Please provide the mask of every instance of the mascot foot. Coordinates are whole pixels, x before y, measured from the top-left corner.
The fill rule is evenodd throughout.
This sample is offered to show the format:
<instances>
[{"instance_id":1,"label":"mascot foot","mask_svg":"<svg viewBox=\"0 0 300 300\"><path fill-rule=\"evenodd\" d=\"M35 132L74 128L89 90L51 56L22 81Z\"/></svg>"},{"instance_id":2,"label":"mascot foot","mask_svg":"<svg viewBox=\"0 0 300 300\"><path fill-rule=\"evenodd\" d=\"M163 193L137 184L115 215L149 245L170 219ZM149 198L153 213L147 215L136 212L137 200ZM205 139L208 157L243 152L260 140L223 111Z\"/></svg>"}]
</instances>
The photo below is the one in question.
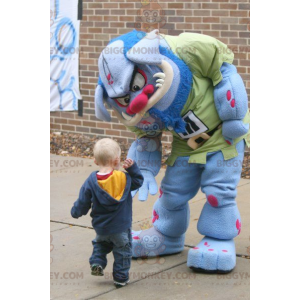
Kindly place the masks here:
<instances>
[{"instance_id":1,"label":"mascot foot","mask_svg":"<svg viewBox=\"0 0 300 300\"><path fill-rule=\"evenodd\" d=\"M208 237L204 237L200 243L195 247L189 250L187 262L187 266L197 272L216 273L228 273L233 270L236 264L236 258L235 245L233 240L220 240Z\"/></svg>"},{"instance_id":2,"label":"mascot foot","mask_svg":"<svg viewBox=\"0 0 300 300\"><path fill-rule=\"evenodd\" d=\"M133 258L137 258L154 257L173 254L181 252L184 248L184 240L185 236L184 234L178 237L170 237L164 235L158 231L153 227L149 228L149 229L141 231L132 231L132 254Z\"/></svg>"}]
</instances>

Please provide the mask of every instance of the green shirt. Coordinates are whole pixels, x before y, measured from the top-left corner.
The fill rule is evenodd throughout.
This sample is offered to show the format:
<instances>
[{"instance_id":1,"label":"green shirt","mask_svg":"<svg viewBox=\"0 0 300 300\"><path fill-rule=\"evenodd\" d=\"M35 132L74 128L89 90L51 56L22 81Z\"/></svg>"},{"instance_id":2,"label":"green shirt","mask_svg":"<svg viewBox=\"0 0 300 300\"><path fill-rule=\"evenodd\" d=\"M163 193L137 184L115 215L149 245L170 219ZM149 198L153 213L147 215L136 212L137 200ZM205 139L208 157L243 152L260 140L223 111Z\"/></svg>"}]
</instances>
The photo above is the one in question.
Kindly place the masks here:
<instances>
[{"instance_id":1,"label":"green shirt","mask_svg":"<svg viewBox=\"0 0 300 300\"><path fill-rule=\"evenodd\" d=\"M192 33L183 33L178 36L163 35L173 52L187 64L193 75L193 85L186 103L181 112L181 116L189 115L199 126L203 126L208 129L204 132L208 133L222 123L219 117L215 107L213 94L214 88L222 79L222 75L220 69L224 62L232 63L234 55L230 49L223 43L209 36ZM171 154L166 163L172 166L176 160L178 156L190 156L189 163L196 163L205 164L207 153L221 150L226 161L238 155L235 145L241 140L244 139L249 147L250 141L249 132L243 136L235 139L233 145L228 145L222 135L222 128L220 128L201 146L195 150L191 149L187 144L187 139L183 139L176 131L171 131L173 136L172 150ZM137 134L138 138L145 136L145 132L135 127L129 127L129 129ZM242 122L249 123L250 121L249 110Z\"/></svg>"}]
</instances>

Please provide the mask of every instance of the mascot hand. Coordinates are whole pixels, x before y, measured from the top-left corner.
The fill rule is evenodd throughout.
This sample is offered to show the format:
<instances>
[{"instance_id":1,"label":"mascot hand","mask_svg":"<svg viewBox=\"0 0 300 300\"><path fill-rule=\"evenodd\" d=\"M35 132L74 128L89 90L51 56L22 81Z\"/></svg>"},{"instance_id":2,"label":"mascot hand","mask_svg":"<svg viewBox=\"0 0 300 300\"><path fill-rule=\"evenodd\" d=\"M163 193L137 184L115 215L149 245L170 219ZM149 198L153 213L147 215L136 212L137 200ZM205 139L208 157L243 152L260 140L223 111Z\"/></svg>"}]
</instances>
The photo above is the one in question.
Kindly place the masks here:
<instances>
[{"instance_id":1,"label":"mascot hand","mask_svg":"<svg viewBox=\"0 0 300 300\"><path fill-rule=\"evenodd\" d=\"M214 99L216 108L218 112L219 116L222 121L233 120L242 120L245 116L247 112L248 108L248 100L246 90L243 81L241 77L237 72L236 67L227 63L224 63L221 68L221 71L223 78L221 82L215 86L214 91Z\"/></svg>"},{"instance_id":2,"label":"mascot hand","mask_svg":"<svg viewBox=\"0 0 300 300\"><path fill-rule=\"evenodd\" d=\"M243 81L241 77L237 72L236 67L228 63L224 63L221 68L221 72L223 78L221 82L215 86L214 91L214 99L216 108L220 118L223 122L222 127L222 133L227 143L231 145L233 142L233 140L247 133L249 129L249 124L244 124L242 121L246 114L248 109L248 100L246 90Z\"/></svg>"},{"instance_id":3,"label":"mascot hand","mask_svg":"<svg viewBox=\"0 0 300 300\"><path fill-rule=\"evenodd\" d=\"M131 193L132 195L133 198L139 190L139 200L142 201L146 201L148 197L148 190L151 195L155 195L158 191L158 187L154 176L151 171L143 170L141 170L141 172L144 177L144 181L142 187L138 190L136 190Z\"/></svg>"},{"instance_id":4,"label":"mascot hand","mask_svg":"<svg viewBox=\"0 0 300 300\"><path fill-rule=\"evenodd\" d=\"M161 159L162 155L160 138L141 138L132 143L128 153L128 157L134 160L140 168L141 172L144 177L144 181L142 186L139 190L139 200L143 201L147 200L148 194L148 190L151 195L155 195L158 190L157 184L155 180L155 177L158 173L161 167ZM138 190L132 191L132 197L134 197Z\"/></svg>"},{"instance_id":5,"label":"mascot hand","mask_svg":"<svg viewBox=\"0 0 300 300\"><path fill-rule=\"evenodd\" d=\"M222 125L222 133L224 137L228 144L232 144L234 139L235 139L247 133L249 129L249 124L244 124L242 120L227 120L229 121L224 121Z\"/></svg>"}]
</instances>

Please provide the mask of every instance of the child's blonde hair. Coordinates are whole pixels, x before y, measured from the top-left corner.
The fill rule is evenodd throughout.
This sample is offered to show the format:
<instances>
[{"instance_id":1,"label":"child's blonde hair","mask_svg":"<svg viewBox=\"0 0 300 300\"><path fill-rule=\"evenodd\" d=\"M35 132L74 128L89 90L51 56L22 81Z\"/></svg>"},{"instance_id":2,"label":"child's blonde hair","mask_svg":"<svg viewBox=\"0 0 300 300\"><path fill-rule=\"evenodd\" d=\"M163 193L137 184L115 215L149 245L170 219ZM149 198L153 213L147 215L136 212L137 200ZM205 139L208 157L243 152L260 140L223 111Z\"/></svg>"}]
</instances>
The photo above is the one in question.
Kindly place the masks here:
<instances>
[{"instance_id":1,"label":"child's blonde hair","mask_svg":"<svg viewBox=\"0 0 300 300\"><path fill-rule=\"evenodd\" d=\"M115 159L119 158L121 154L121 149L118 143L115 141L109 138L104 138L99 140L98 140L95 145L93 150L94 156L95 159L98 164L104 166L111 165L114 163Z\"/></svg>"}]
</instances>

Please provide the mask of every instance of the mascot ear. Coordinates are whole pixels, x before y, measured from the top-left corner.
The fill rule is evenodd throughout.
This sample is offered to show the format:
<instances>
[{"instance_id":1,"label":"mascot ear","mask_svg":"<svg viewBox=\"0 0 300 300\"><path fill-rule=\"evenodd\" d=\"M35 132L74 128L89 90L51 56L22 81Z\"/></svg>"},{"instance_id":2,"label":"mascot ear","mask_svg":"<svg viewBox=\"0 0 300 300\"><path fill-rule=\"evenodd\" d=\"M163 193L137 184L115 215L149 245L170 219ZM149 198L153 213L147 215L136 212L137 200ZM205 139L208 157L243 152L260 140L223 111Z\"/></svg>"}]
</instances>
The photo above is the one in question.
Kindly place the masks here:
<instances>
[{"instance_id":1,"label":"mascot ear","mask_svg":"<svg viewBox=\"0 0 300 300\"><path fill-rule=\"evenodd\" d=\"M95 92L95 114L98 119L110 122L111 120L110 114L109 113L105 107L104 102L104 91L101 85L98 85Z\"/></svg>"},{"instance_id":2,"label":"mascot ear","mask_svg":"<svg viewBox=\"0 0 300 300\"><path fill-rule=\"evenodd\" d=\"M149 33L142 39L131 48L126 54L127 58L131 61L138 64L152 64L156 65L161 64L162 60L162 57L159 51L160 38L158 34L158 30L156 29Z\"/></svg>"}]
</instances>

